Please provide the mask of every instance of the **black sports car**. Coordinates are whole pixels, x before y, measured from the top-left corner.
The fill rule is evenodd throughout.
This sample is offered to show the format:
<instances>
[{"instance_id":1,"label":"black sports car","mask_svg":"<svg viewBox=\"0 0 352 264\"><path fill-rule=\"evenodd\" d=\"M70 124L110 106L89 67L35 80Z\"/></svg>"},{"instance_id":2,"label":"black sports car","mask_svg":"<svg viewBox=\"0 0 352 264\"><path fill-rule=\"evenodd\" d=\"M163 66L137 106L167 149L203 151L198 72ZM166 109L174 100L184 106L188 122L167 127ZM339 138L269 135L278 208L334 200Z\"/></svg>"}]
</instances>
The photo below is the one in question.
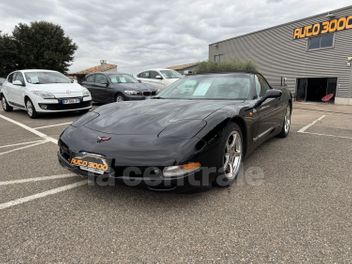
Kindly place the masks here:
<instances>
[{"instance_id":1,"label":"black sports car","mask_svg":"<svg viewBox=\"0 0 352 264\"><path fill-rule=\"evenodd\" d=\"M221 186L229 186L239 173L244 156L248 154L266 140L274 136L286 137L290 130L292 106L292 96L287 89L272 89L263 76L257 73L239 72L235 73L196 75L179 80L164 90L156 97L149 100L134 102L127 102L105 105L85 115L65 130L59 140L60 149L58 154L60 163L65 167L81 175L91 175L123 180L127 184L145 183L150 189L172 189L178 186L189 187L209 187L214 183Z\"/></svg>"},{"instance_id":2,"label":"black sports car","mask_svg":"<svg viewBox=\"0 0 352 264\"><path fill-rule=\"evenodd\" d=\"M155 96L157 92L157 89L146 84L141 83L132 76L127 74L119 73L95 73L86 76L82 84L85 87L89 90L92 96L93 101L100 103L106 103L126 101L133 100L143 100L151 96Z\"/></svg>"}]
</instances>

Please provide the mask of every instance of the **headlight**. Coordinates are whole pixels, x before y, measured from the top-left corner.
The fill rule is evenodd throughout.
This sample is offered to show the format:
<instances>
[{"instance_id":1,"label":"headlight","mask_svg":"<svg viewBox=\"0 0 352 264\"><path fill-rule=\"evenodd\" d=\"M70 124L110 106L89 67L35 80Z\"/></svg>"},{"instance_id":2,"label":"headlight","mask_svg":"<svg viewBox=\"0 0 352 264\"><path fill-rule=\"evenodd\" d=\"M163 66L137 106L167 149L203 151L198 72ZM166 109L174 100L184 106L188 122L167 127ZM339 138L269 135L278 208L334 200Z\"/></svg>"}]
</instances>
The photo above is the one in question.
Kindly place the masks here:
<instances>
[{"instance_id":1,"label":"headlight","mask_svg":"<svg viewBox=\"0 0 352 264\"><path fill-rule=\"evenodd\" d=\"M44 99L55 99L55 97L52 93L43 91L33 91L34 94L43 98Z\"/></svg>"},{"instance_id":2,"label":"headlight","mask_svg":"<svg viewBox=\"0 0 352 264\"><path fill-rule=\"evenodd\" d=\"M87 97L91 96L91 95L88 89L84 89L83 92L83 97Z\"/></svg>"},{"instance_id":3,"label":"headlight","mask_svg":"<svg viewBox=\"0 0 352 264\"><path fill-rule=\"evenodd\" d=\"M183 165L175 166L165 167L163 171L163 176L166 177L173 177L180 176L194 172L201 168L201 164L198 162L191 162L193 163L188 163Z\"/></svg>"},{"instance_id":4,"label":"headlight","mask_svg":"<svg viewBox=\"0 0 352 264\"><path fill-rule=\"evenodd\" d=\"M136 95L140 94L140 92L135 90L126 90L123 92L129 95Z\"/></svg>"}]
</instances>

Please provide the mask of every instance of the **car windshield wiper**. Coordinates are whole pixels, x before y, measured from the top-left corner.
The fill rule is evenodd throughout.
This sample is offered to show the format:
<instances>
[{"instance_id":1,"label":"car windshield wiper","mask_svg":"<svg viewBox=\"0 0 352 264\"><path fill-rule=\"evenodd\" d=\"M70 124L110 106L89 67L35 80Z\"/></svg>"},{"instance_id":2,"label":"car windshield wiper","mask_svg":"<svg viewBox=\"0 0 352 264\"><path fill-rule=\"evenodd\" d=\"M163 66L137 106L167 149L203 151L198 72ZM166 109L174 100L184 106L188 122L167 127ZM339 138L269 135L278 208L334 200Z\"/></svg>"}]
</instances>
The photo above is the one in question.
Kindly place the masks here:
<instances>
[{"instance_id":1,"label":"car windshield wiper","mask_svg":"<svg viewBox=\"0 0 352 264\"><path fill-rule=\"evenodd\" d=\"M164 97L156 96L154 97L150 97L153 99L166 99Z\"/></svg>"}]
</instances>

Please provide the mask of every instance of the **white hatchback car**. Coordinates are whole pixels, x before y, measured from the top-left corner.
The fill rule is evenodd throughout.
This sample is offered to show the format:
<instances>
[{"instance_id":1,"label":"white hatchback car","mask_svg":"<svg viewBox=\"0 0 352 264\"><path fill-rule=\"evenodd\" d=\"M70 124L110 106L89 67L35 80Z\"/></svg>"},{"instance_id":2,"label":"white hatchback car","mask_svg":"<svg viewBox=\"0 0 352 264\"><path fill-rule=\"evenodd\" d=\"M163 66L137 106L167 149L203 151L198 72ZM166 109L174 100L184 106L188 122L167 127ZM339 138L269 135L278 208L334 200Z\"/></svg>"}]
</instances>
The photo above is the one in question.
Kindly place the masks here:
<instances>
[{"instance_id":1,"label":"white hatchback car","mask_svg":"<svg viewBox=\"0 0 352 264\"><path fill-rule=\"evenodd\" d=\"M21 70L10 73L3 85L0 95L2 107L4 111L12 111L14 106L27 111L29 117L33 118L37 117L39 113L45 113L62 112L75 111L88 112L92 105L92 98L90 93L88 90L77 83L72 83L71 80L62 74L56 71L44 70Z\"/></svg>"},{"instance_id":2,"label":"white hatchback car","mask_svg":"<svg viewBox=\"0 0 352 264\"><path fill-rule=\"evenodd\" d=\"M169 69L153 69L141 72L136 75L137 80L141 81L142 83L146 83L151 85L155 87L155 88L162 89L183 77L183 75L182 75L176 71Z\"/></svg>"}]
</instances>

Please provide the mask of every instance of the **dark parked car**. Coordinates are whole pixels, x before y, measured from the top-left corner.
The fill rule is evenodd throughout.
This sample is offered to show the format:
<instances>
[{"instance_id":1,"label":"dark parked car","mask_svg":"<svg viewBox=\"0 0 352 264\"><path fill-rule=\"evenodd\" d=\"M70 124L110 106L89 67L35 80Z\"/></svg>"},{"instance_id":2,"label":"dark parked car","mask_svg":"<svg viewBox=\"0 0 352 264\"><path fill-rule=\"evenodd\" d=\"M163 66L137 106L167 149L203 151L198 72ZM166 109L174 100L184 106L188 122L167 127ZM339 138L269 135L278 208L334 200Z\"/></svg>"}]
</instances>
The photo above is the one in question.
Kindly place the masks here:
<instances>
[{"instance_id":1,"label":"dark parked car","mask_svg":"<svg viewBox=\"0 0 352 264\"><path fill-rule=\"evenodd\" d=\"M126 101L135 100L143 100L151 96L155 96L158 90L145 84L140 83L140 82L130 75L121 73L95 73L93 74L87 75L85 79L81 84L88 89L92 95L93 101L101 103L106 103Z\"/></svg>"},{"instance_id":2,"label":"dark parked car","mask_svg":"<svg viewBox=\"0 0 352 264\"><path fill-rule=\"evenodd\" d=\"M81 175L100 175L125 181L125 183L136 182L146 183L150 189L170 189L180 185L184 187L208 187L213 184L227 186L233 183L240 171L243 158L265 141L275 136L285 137L289 134L291 122L292 102L291 93L286 89L273 89L261 74L256 73L241 72L237 73L194 75L180 80L169 86L153 99L133 103L127 102L103 106L85 115L66 129L59 139L59 161L65 167Z\"/></svg>"}]
</instances>

